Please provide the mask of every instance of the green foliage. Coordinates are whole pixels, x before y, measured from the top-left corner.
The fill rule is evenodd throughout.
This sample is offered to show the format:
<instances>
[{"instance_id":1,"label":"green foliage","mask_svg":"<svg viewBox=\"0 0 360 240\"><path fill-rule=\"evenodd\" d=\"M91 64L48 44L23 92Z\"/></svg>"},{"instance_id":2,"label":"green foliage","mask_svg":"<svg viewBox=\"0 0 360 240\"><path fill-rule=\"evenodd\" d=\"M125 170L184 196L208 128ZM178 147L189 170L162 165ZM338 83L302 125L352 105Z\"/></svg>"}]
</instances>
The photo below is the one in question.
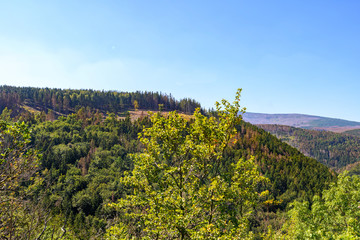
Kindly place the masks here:
<instances>
[{"instance_id":1,"label":"green foliage","mask_svg":"<svg viewBox=\"0 0 360 240\"><path fill-rule=\"evenodd\" d=\"M350 170L348 170L349 174L350 175L359 175L360 177L360 162L355 162L357 163L349 165L345 168Z\"/></svg>"},{"instance_id":2,"label":"green foliage","mask_svg":"<svg viewBox=\"0 0 360 240\"><path fill-rule=\"evenodd\" d=\"M242 121L237 127L238 132L237 141L232 147L225 152L226 156L229 160L241 158L248 159L251 155L255 157L256 163L260 172L271 181L265 189L269 190L269 195L261 200L263 203L259 205L254 210L249 220L252 231L258 236L266 232L270 225L275 233L280 229L285 220L284 212L289 204L296 199L312 201L314 194L321 194L323 190L327 188L330 182L334 181L336 177L327 167L313 159L306 157L296 149L278 139L274 136L258 127Z\"/></svg>"},{"instance_id":3,"label":"green foliage","mask_svg":"<svg viewBox=\"0 0 360 240\"><path fill-rule=\"evenodd\" d=\"M58 120L39 123L34 125L32 136L34 146L43 152L42 164L43 176L49 184L49 189L44 191L47 197L43 201L46 206L50 206L55 216L62 216L63 220L56 230L66 229L65 237L72 236L76 239L93 239L98 238L104 233L108 218L114 218L113 211L108 211L103 207L108 203L118 200L127 191L119 181L124 171L132 169L132 163L127 154L139 151L139 141L135 140L138 133L144 126L149 124L148 118L144 118L137 121L131 122L129 118L119 119L113 114L109 114L106 119L99 120L98 113L94 112L89 114L79 109L78 113L59 118Z\"/></svg>"},{"instance_id":4,"label":"green foliage","mask_svg":"<svg viewBox=\"0 0 360 240\"><path fill-rule=\"evenodd\" d=\"M36 206L29 204L26 200L30 194L31 188L28 188L30 182L34 181L34 174L39 161L39 154L32 149L27 148L30 141L30 132L24 122L10 122L8 117L0 119L0 237L7 239L27 239L34 238L40 231L45 215L42 211L37 211ZM35 184L40 184L42 179L35 178ZM37 187L32 184L32 188ZM4 113L2 117L8 114ZM29 194L27 197L23 195Z\"/></svg>"},{"instance_id":5,"label":"green foliage","mask_svg":"<svg viewBox=\"0 0 360 240\"><path fill-rule=\"evenodd\" d=\"M290 219L284 228L287 232L286 236L290 239L360 239L360 177L356 176L347 176L345 172L344 174L339 175L337 183L333 183L329 190L325 190L322 197L315 196L312 204L311 205L306 201L301 203L296 201L293 205L293 209L289 211Z\"/></svg>"},{"instance_id":6,"label":"green foliage","mask_svg":"<svg viewBox=\"0 0 360 240\"><path fill-rule=\"evenodd\" d=\"M10 191L16 188L21 180L30 177L33 172L37 167L39 156L37 152L32 149L27 148L30 141L30 132L25 123L23 122L17 122L13 123L0 120L0 191Z\"/></svg>"},{"instance_id":7,"label":"green foliage","mask_svg":"<svg viewBox=\"0 0 360 240\"><path fill-rule=\"evenodd\" d=\"M338 170L348 165L359 161L360 157L360 137L347 134L324 131L309 130L279 125L260 125L260 127L282 139L285 142L295 147L305 154L316 159L320 162L327 166Z\"/></svg>"},{"instance_id":8,"label":"green foliage","mask_svg":"<svg viewBox=\"0 0 360 240\"><path fill-rule=\"evenodd\" d=\"M353 129L355 130L350 130L343 133L347 134L360 137L360 129Z\"/></svg>"},{"instance_id":9,"label":"green foliage","mask_svg":"<svg viewBox=\"0 0 360 240\"><path fill-rule=\"evenodd\" d=\"M13 190L1 193L3 197L11 198L17 201L7 201L0 210L3 214L5 208L15 218L23 220L16 230L20 234L33 225L31 238L35 238L41 235L41 239L100 239L104 237L110 239L122 238L129 235L154 237L156 233L185 237L189 234L194 238L230 238L251 237L247 234L251 231L258 237L267 231L268 226L272 226L269 236L280 228L283 221L282 212L293 199L312 199L313 195L321 192L334 178L326 167L312 159L303 156L300 152L260 129L244 122L234 112L239 111L238 98L233 105L223 101L225 108L213 113L213 117L204 117L198 109L192 117L181 118L177 113L171 113L168 118L156 113L151 123L147 116L132 122L129 115L119 119L119 112L133 107L133 101L138 101L140 109L169 110L174 109L192 113L197 105L190 98L176 102L171 96L149 92L139 93L102 92L89 90L74 90L18 88L2 86L0 93L7 105L13 97L16 104L20 104L28 110L19 114L21 108L5 110L1 116L7 129L11 126L18 128L18 146L23 146L23 155L41 152L39 177L30 178L36 167L17 175L19 181L10 181ZM265 186L256 184L259 180L259 172L272 181ZM2 141L4 152L9 151L9 134L3 134L6 140ZM10 123L11 117L16 116L27 123ZM41 110L50 110L56 115L56 119ZM268 194L259 197L257 193L266 189ZM141 134L142 143L137 137L144 127L147 128ZM133 202L128 201L134 193L138 193ZM107 207L117 202L117 210ZM136 172L145 178L134 178ZM42 111L35 114L30 111ZM26 126L30 125L31 132Z\"/></svg>"},{"instance_id":10,"label":"green foliage","mask_svg":"<svg viewBox=\"0 0 360 240\"><path fill-rule=\"evenodd\" d=\"M106 235L105 233L104 239L109 240L127 239L128 239L128 233L127 226L122 223L118 223L117 225L112 226L108 229L107 230Z\"/></svg>"},{"instance_id":11,"label":"green foliage","mask_svg":"<svg viewBox=\"0 0 360 240\"><path fill-rule=\"evenodd\" d=\"M242 117L238 115L240 109L239 105L240 89L233 106L223 99L222 105L217 104L218 118L212 117L208 118L196 110L190 123L175 112L170 113L167 119L160 114L154 114L151 119L153 125L142 132L140 139L146 148L142 154L133 154L134 166L133 171L121 180L133 189L132 193L111 206L116 208L126 217L129 235L149 239L168 239L172 238L187 239L226 239L243 238L248 236L247 219L251 209L257 202L258 194L256 190L259 183L265 180L258 172L252 160L246 161L242 159L236 160L226 172L221 169L226 160L223 156L224 151L235 138L236 131L235 127Z\"/></svg>"},{"instance_id":12,"label":"green foliage","mask_svg":"<svg viewBox=\"0 0 360 240\"><path fill-rule=\"evenodd\" d=\"M199 103L192 99L186 98L179 101L175 99L171 95L155 92L128 92L106 91L84 90L57 89L24 87L0 86L0 112L6 107L14 111L14 115L18 115L22 111L24 111L23 106L30 108L30 111L43 111L48 113L47 120L54 120L53 117L76 112L82 108L87 108L93 110L98 110L103 113L110 112L116 113L120 112L124 112L131 109L158 110L159 104L162 104L164 110L168 111L175 110L191 114L190 113L194 112L195 108L200 107Z\"/></svg>"},{"instance_id":13,"label":"green foliage","mask_svg":"<svg viewBox=\"0 0 360 240\"><path fill-rule=\"evenodd\" d=\"M334 175L327 167L313 159L305 156L296 149L278 139L267 132L255 126L245 122L241 122L237 127L239 133L238 140L234 146L227 152L228 158L236 158L238 157L247 158L251 155L255 156L256 161L259 166L261 172L270 179L271 183L270 189L270 194L277 199L279 198L283 200L281 204L277 206L274 210L278 207L285 209L288 203L297 198L303 198L311 200L314 194L320 194L324 188L327 188L328 184L335 179Z\"/></svg>"}]
</instances>

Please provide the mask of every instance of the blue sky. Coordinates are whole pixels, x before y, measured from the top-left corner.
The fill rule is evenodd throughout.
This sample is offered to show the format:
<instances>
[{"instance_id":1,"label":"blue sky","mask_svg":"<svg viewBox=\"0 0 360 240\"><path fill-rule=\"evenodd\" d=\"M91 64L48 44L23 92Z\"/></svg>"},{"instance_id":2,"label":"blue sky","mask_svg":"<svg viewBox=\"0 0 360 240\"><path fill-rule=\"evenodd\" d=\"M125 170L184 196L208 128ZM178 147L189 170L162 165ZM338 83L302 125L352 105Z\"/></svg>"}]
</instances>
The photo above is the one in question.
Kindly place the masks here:
<instances>
[{"instance_id":1,"label":"blue sky","mask_svg":"<svg viewBox=\"0 0 360 240\"><path fill-rule=\"evenodd\" d=\"M232 99L237 88L243 88L242 104L251 112L272 113L302 113L360 121L359 100L360 80L360 2L347 0L342 1L328 0L306 1L251 0L243 1L142 1L138 0L126 1L105 0L99 1L23 1L13 0L0 2L0 84L23 86L73 88L126 91L147 90L170 93L177 98L189 97L197 100L206 108L212 107L214 102L223 98Z\"/></svg>"}]
</instances>

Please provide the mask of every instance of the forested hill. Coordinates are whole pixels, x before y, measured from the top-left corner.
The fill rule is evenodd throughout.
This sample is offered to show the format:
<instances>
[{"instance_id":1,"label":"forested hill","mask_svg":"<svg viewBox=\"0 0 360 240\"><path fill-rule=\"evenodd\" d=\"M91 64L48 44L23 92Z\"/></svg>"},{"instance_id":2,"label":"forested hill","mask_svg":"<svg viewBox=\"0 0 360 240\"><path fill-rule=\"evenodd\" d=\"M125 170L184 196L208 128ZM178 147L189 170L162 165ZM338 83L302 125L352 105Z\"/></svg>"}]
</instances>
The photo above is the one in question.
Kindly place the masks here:
<instances>
[{"instance_id":1,"label":"forested hill","mask_svg":"<svg viewBox=\"0 0 360 240\"><path fill-rule=\"evenodd\" d=\"M353 129L355 130L350 130L343 133L355 136L359 136L360 138L360 129Z\"/></svg>"},{"instance_id":2,"label":"forested hill","mask_svg":"<svg viewBox=\"0 0 360 240\"><path fill-rule=\"evenodd\" d=\"M85 90L70 90L29 88L1 87L2 108L8 107L18 112L26 124L18 122L19 126L29 125L29 144L25 149L37 150L41 155L38 174L42 179L30 186L31 179L26 179L17 186L30 187L15 193L16 201L27 209L35 209L20 217L29 218L35 221L46 222L41 216L33 217L36 212L52 214L47 230L48 237L54 234L59 238L64 234L62 229L66 229L66 234L74 239L101 239L108 230L120 221L132 221L135 219L126 219L116 210L109 208L109 205L117 202L135 190L120 180L134 169L136 162L131 154L141 153L145 148L138 138L138 134L146 127L151 127L152 123L147 115L133 120L129 115L120 119L117 114L130 108L159 108L154 104L162 104L165 109L179 108L185 112L200 105L193 100L176 101L170 96L150 92L126 93ZM267 231L267 226L272 225L276 230L281 228L282 214L295 199L312 200L315 194L321 194L336 178L335 173L314 159L304 156L301 152L254 125L241 121L236 127L237 133L236 137L223 151L218 171L226 177L233 169L234 163L240 159L253 159L261 175L267 177L269 181L256 187L261 191L268 192L258 200L258 207L249 213L250 229L259 236ZM19 118L11 119L8 111L3 111L0 120L12 125ZM45 111L59 112L57 119L49 119L43 116ZM195 114L187 124L192 124ZM27 115L20 112L28 110ZM162 113L165 118L170 115ZM205 131L213 131L206 127ZM43 228L39 228L38 236ZM102 111L108 112L105 116ZM148 103L146 97L150 98Z\"/></svg>"},{"instance_id":3,"label":"forested hill","mask_svg":"<svg viewBox=\"0 0 360 240\"><path fill-rule=\"evenodd\" d=\"M133 109L152 110L159 110L159 108L165 111L177 110L189 114L193 112L200 104L194 100L188 98L177 100L170 94L169 95L157 92L140 92L142 91L132 92L104 91L88 90L55 89L49 88L20 87L5 86L0 86L0 112L6 107L12 110L14 114L28 110L33 111L44 111L46 114L50 110L58 114L65 114L72 113L83 107L93 110L97 110L103 113L110 112L122 112Z\"/></svg>"},{"instance_id":4,"label":"forested hill","mask_svg":"<svg viewBox=\"0 0 360 240\"><path fill-rule=\"evenodd\" d=\"M279 125L257 125L261 128L273 134L285 142L295 147L306 155L314 158L326 165L337 170L346 167L346 166L360 161L360 137L358 136L342 133L335 133L327 131L323 131L309 130Z\"/></svg>"},{"instance_id":5,"label":"forested hill","mask_svg":"<svg viewBox=\"0 0 360 240\"><path fill-rule=\"evenodd\" d=\"M254 156L258 164L265 176L269 177L272 183L272 190L273 194L286 202L290 201L295 196L307 196L309 197L320 189L325 187L327 182L332 179L331 172L328 168L314 159L305 156L295 148L283 142L269 133L258 127L243 121L238 127L238 141L233 147L235 153L234 157L238 156L246 158L250 156Z\"/></svg>"},{"instance_id":6,"label":"forested hill","mask_svg":"<svg viewBox=\"0 0 360 240\"><path fill-rule=\"evenodd\" d=\"M124 172L133 169L133 163L128 154L132 153L141 152L143 145L138 141L137 137L143 126L149 126L150 122L147 117L133 121L128 117L124 119L118 119L111 114L103 121L100 113L93 113L86 116L78 112L54 121L44 121L33 124L33 146L41 151L43 155L41 165L43 170L47 169L44 177L52 184L46 188L52 193L45 199L47 205L53 207L55 211L65 213L63 217L73 224L71 228L80 239L87 239L97 232L101 232L107 222L114 218L113 212L107 212L106 204L119 200L128 190L118 181ZM278 226L276 210L284 210L291 201L298 198L310 200L316 194L327 188L328 184L334 180L334 176L327 167L321 164L314 159L308 158L292 147L259 128L243 121L237 128L238 130L237 142L224 153L230 163L239 158L249 159L253 155L259 167L260 172L270 180L265 188L269 190L271 199L277 200L266 207L257 209L252 218L254 231L262 231L263 223L271 221Z\"/></svg>"}]
</instances>

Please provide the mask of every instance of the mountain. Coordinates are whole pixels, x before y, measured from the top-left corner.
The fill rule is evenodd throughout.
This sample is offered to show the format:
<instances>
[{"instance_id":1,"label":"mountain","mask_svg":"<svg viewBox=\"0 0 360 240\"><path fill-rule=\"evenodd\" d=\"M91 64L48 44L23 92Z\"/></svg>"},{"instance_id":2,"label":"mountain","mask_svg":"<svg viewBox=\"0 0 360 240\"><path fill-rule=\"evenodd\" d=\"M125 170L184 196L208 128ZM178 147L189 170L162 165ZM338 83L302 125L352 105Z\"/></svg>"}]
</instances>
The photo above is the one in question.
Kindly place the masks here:
<instances>
[{"instance_id":1,"label":"mountain","mask_svg":"<svg viewBox=\"0 0 360 240\"><path fill-rule=\"evenodd\" d=\"M307 156L314 158L325 165L336 170L339 170L360 161L360 136L351 135L346 133L336 133L328 131L321 131L304 129L281 125L261 124L257 126L274 135L278 138L296 148Z\"/></svg>"},{"instance_id":2,"label":"mountain","mask_svg":"<svg viewBox=\"0 0 360 240\"><path fill-rule=\"evenodd\" d=\"M94 142L94 148L111 149L111 146L118 144L117 135L104 137L104 144L99 139L99 135L104 134L98 130L93 132L88 136L84 136L89 125L105 125L116 116L119 120L116 125L123 126L116 131L118 135L125 134L128 141L137 141L137 134L141 129L139 123L148 115L141 110L158 110L160 104L164 111L176 110L189 115L196 107L200 107L199 103L191 99L176 100L170 95L154 92L129 92L59 89L24 87L0 86L0 112L6 107L13 110L13 116L19 119L24 120L33 125L34 129L45 129L44 131L34 130L34 144L38 149L44 150L42 166L50 169L54 167L65 175L67 171L67 164L73 164L78 167L81 156L86 157L90 142ZM296 149L282 142L275 137L261 129L249 123L243 122L238 127L239 135L238 140L231 151L227 152L229 157L246 158L254 155L262 173L268 177L273 183L271 189L274 197L284 197L284 204L298 196L309 196L315 192L320 192L332 176L328 169L313 159L305 156ZM128 153L135 150L139 151L141 145L132 145L124 141L123 146L130 145ZM74 154L74 146L87 146L86 151L78 149ZM127 117L131 117L134 125L129 124ZM309 194L305 189L313 189ZM58 149L65 152L59 155ZM69 147L69 151L65 145Z\"/></svg>"},{"instance_id":3,"label":"mountain","mask_svg":"<svg viewBox=\"0 0 360 240\"><path fill-rule=\"evenodd\" d=\"M320 130L324 130L336 132L342 132L355 129L360 129L360 122L350 121L340 119L323 117L310 115L298 114L272 114L252 113L248 112L244 114L243 119L247 122L257 125L258 124L273 124L284 125L301 128L308 129Z\"/></svg>"},{"instance_id":4,"label":"mountain","mask_svg":"<svg viewBox=\"0 0 360 240\"><path fill-rule=\"evenodd\" d=\"M56 211L66 213L69 221L76 223L72 228L84 235L96 232L101 230L100 225L95 224L105 219L114 220L114 213L107 210L107 204L119 200L129 191L119 180L125 171L132 171L133 163L128 154L141 152L143 147L137 137L143 126L150 126L150 119L146 117L131 121L129 116L123 119L110 114L103 120L101 113L89 112L80 112L60 117L54 121L43 121L32 124L32 146L42 152L41 167L46 173L45 179L49 179L51 191L47 205L53 206ZM304 199L311 200L315 194L319 194L336 178L336 174L324 165L312 158L304 156L301 152L254 125L242 121L237 127L238 134L235 143L224 152L225 162L229 164L238 158L249 159L252 155L262 175L268 178L269 182L259 188L269 190L269 198L277 201L264 208L268 210L257 209L252 224L256 227L263 222L276 218L275 211L284 211L290 202L296 199ZM225 171L230 165L225 164L220 168Z\"/></svg>"},{"instance_id":5,"label":"mountain","mask_svg":"<svg viewBox=\"0 0 360 240\"><path fill-rule=\"evenodd\" d=\"M147 92L130 92L79 90L69 90L42 88L24 88L0 86L0 109L12 109L13 121L20 120L25 121L30 130L31 140L28 147L41 153L38 173L43 179L27 191L31 191L31 196L26 195L26 199L50 208L44 212L51 212L57 230L66 228L68 233L74 234L74 239L96 239L90 237L103 235L106 228L115 224L117 220L123 216L108 206L116 202L134 190L119 180L135 167L130 154L142 152L144 146L137 137L144 127L148 127L152 124L147 115L137 109L154 110L161 108L166 111L174 110L182 111L184 116L191 120L190 112L200 105L194 100L184 99L179 101L166 94ZM226 175L228 169L238 158L249 159L253 157L261 174L270 180L259 187L259 191L268 190L249 220L254 231L266 232L268 224L281 227L282 215L292 201L296 199L311 200L315 194L321 194L336 178L335 172L314 159L306 156L298 150L255 125L242 121L237 127L237 136L224 152L224 160L219 168ZM4 111L1 117L10 121L10 111ZM140 113L139 117L132 118L128 112Z\"/></svg>"}]
</instances>

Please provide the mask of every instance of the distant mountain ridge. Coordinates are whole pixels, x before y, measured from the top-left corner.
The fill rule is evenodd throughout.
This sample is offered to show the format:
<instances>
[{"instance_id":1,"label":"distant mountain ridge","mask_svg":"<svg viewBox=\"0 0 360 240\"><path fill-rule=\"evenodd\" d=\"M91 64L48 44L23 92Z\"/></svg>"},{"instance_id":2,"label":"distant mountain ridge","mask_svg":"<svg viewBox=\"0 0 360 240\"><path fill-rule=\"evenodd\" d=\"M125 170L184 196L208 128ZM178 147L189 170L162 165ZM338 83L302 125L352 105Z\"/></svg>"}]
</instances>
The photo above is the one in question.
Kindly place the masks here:
<instances>
[{"instance_id":1,"label":"distant mountain ridge","mask_svg":"<svg viewBox=\"0 0 360 240\"><path fill-rule=\"evenodd\" d=\"M318 130L324 130L336 132L341 132L348 131L354 129L360 129L360 122L351 121L340 119L323 117L310 115L300 114L272 114L254 113L248 112L243 115L244 121L257 125L262 124L273 124L290 126L300 128Z\"/></svg>"}]
</instances>

